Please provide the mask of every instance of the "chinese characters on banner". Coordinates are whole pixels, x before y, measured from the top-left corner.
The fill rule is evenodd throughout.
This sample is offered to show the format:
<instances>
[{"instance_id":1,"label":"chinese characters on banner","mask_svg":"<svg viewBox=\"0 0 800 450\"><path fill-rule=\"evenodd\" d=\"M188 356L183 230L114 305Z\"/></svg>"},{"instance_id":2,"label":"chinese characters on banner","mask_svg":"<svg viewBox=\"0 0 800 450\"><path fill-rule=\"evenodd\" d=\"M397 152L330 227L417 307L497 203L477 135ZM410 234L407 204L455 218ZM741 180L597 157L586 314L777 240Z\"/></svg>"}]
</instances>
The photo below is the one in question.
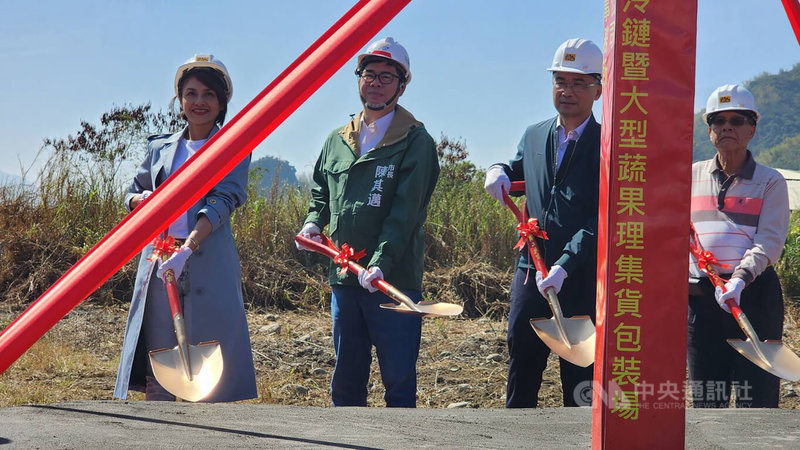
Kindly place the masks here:
<instances>
[{"instance_id":1,"label":"chinese characters on banner","mask_svg":"<svg viewBox=\"0 0 800 450\"><path fill-rule=\"evenodd\" d=\"M692 142L696 17L696 0L657 2L646 0L605 0L605 42L600 197L600 214L598 226L598 347L593 404L593 448L639 448L647 446L678 448L684 446L685 378L687 290L688 207Z\"/></svg>"}]
</instances>

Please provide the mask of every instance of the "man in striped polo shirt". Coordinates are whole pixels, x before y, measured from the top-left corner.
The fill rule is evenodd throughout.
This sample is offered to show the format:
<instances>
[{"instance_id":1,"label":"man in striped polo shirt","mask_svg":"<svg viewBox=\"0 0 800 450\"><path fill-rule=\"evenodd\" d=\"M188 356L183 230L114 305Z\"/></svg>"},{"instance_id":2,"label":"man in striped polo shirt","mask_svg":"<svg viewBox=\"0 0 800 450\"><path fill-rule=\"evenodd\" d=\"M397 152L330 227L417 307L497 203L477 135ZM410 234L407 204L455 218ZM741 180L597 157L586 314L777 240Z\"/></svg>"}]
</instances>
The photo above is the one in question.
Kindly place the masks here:
<instances>
[{"instance_id":1,"label":"man in striped polo shirt","mask_svg":"<svg viewBox=\"0 0 800 450\"><path fill-rule=\"evenodd\" d=\"M779 379L748 361L727 344L727 338L745 339L724 301L732 298L746 314L761 339L781 339L783 324L783 298L778 278L773 266L780 256L787 236L790 214L786 181L777 171L756 162L747 147L754 134L760 117L752 94L743 87L735 84L718 87L709 97L704 119L708 123L710 140L718 152L714 158L694 163L692 168L691 217L703 247L713 252L721 264L718 269L723 278L729 279L725 285L726 292L714 287L699 269L695 260L690 255L690 286L688 326L688 367L694 407L729 407L731 388L735 390L737 407L779 407Z\"/></svg>"}]
</instances>

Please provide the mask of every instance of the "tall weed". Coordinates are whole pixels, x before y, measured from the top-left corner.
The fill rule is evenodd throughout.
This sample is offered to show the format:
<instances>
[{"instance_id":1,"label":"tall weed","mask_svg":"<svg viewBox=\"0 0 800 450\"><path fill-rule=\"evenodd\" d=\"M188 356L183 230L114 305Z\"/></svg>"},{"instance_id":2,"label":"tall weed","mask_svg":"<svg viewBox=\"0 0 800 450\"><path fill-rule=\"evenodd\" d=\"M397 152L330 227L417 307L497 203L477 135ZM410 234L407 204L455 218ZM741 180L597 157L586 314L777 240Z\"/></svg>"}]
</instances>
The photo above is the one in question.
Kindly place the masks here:
<instances>
[{"instance_id":1,"label":"tall weed","mask_svg":"<svg viewBox=\"0 0 800 450\"><path fill-rule=\"evenodd\" d=\"M790 227L783 254L776 265L776 269L780 279L784 295L787 300L800 305L800 209L792 212L790 219Z\"/></svg>"},{"instance_id":2,"label":"tall weed","mask_svg":"<svg viewBox=\"0 0 800 450\"><path fill-rule=\"evenodd\" d=\"M0 302L23 306L36 299L127 214L122 205L122 185L114 178L88 169L79 152L58 151L52 146L49 160L39 174L35 187L0 187L0 263ZM469 162L464 142L442 136L438 146L441 174L429 207L426 226L425 297L461 303L469 316L486 315L501 316L506 312L509 286L518 252L512 249L517 240L512 213L485 193L483 186L484 172ZM309 187L282 185L275 176L268 192L258 188L262 176L273 176L254 169L250 177L248 201L233 214L232 223L242 265L242 278L245 301L251 308L316 309L327 307L330 291L327 283L328 259L320 255L296 250L293 237L303 224L310 198ZM800 297L800 213L794 211L784 255L776 266L787 298ZM132 260L91 296L93 300L108 303L127 301L133 289L136 264Z\"/></svg>"}]
</instances>

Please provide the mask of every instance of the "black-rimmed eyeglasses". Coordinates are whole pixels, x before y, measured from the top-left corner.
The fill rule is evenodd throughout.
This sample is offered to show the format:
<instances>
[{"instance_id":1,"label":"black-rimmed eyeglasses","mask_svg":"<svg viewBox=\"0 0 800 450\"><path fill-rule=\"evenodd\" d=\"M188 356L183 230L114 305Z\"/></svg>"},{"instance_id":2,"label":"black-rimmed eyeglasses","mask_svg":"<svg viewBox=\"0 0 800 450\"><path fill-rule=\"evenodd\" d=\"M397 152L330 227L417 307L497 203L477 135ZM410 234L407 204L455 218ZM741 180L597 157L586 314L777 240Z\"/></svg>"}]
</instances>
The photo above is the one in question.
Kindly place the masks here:
<instances>
[{"instance_id":1,"label":"black-rimmed eyeglasses","mask_svg":"<svg viewBox=\"0 0 800 450\"><path fill-rule=\"evenodd\" d=\"M383 72L376 74L373 72L365 71L367 72L361 72L358 76L367 83L373 83L376 79L382 84L387 85L392 83L396 79L400 79L401 77L395 74L388 72Z\"/></svg>"}]
</instances>

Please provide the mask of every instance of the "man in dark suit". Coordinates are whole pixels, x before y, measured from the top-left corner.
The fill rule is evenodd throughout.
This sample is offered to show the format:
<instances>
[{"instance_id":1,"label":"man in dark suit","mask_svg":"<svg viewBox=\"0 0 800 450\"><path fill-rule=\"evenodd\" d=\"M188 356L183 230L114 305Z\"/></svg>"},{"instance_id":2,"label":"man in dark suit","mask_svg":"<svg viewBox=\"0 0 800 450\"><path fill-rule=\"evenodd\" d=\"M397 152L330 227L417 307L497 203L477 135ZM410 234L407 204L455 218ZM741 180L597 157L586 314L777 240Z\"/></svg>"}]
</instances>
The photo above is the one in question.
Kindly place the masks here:
<instances>
[{"instance_id":1,"label":"man in dark suit","mask_svg":"<svg viewBox=\"0 0 800 450\"><path fill-rule=\"evenodd\" d=\"M592 105L601 96L602 52L591 40L569 39L556 50L552 66L546 70L553 72L553 99L558 116L529 127L520 141L516 155L508 164L495 164L486 173L485 188L492 197L503 203L502 190L508 190L511 181L525 180L527 213L536 219L550 239L537 241L550 273L545 277L537 271L535 284L527 278L529 270L536 270L524 249L512 283L508 331L509 361L506 407L536 407L543 373L550 351L530 326L529 319L553 316L543 293L552 287L559 295L564 316L587 315L595 317L596 271L596 236L598 205L600 126L592 115ZM577 366L561 358L560 365L564 406L590 406L593 368Z\"/></svg>"}]
</instances>

